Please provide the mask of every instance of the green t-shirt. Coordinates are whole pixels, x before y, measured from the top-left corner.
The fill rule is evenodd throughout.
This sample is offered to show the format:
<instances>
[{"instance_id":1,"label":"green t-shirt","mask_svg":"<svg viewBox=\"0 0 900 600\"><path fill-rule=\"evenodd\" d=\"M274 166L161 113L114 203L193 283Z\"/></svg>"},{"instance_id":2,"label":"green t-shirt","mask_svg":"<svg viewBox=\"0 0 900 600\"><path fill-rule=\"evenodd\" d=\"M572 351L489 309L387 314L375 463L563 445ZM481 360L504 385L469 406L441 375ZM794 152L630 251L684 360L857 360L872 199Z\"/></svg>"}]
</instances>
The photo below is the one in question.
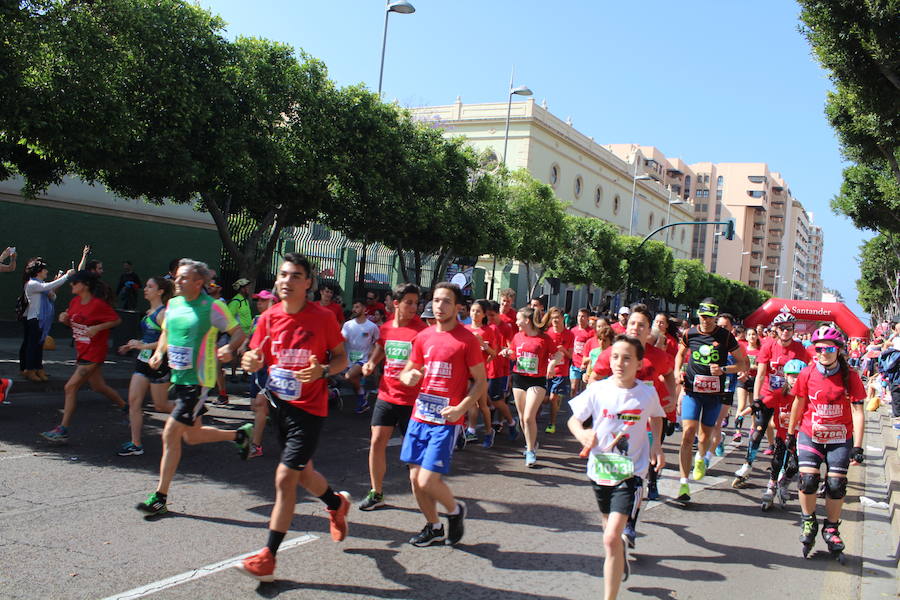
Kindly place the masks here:
<instances>
[{"instance_id":1,"label":"green t-shirt","mask_svg":"<svg viewBox=\"0 0 900 600\"><path fill-rule=\"evenodd\" d=\"M213 299L203 292L198 298L190 302L179 296L171 299L168 303L163 327L167 337L167 346L168 362L171 369L171 383L181 385L200 385L204 387L215 387L217 371L216 342L220 331L229 331L238 325L236 321L222 300Z\"/></svg>"}]
</instances>

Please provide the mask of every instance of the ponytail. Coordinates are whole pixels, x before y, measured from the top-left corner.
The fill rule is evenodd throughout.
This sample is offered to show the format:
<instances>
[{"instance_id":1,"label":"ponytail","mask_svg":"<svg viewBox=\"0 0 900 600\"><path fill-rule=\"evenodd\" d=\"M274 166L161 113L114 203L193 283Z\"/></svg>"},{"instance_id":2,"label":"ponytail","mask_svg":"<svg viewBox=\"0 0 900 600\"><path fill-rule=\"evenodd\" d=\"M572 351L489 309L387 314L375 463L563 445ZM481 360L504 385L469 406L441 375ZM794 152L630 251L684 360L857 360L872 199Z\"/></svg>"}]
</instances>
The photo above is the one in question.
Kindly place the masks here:
<instances>
[{"instance_id":1,"label":"ponytail","mask_svg":"<svg viewBox=\"0 0 900 600\"><path fill-rule=\"evenodd\" d=\"M845 394L849 397L850 393L849 374L850 376L850 367L843 353L844 352L838 352L837 361L838 362Z\"/></svg>"},{"instance_id":2,"label":"ponytail","mask_svg":"<svg viewBox=\"0 0 900 600\"><path fill-rule=\"evenodd\" d=\"M520 309L517 311L525 316L525 317L539 333L543 333L545 331L549 318L547 314L544 315L542 319L538 320L536 316L536 312L534 308L527 306Z\"/></svg>"}]
</instances>

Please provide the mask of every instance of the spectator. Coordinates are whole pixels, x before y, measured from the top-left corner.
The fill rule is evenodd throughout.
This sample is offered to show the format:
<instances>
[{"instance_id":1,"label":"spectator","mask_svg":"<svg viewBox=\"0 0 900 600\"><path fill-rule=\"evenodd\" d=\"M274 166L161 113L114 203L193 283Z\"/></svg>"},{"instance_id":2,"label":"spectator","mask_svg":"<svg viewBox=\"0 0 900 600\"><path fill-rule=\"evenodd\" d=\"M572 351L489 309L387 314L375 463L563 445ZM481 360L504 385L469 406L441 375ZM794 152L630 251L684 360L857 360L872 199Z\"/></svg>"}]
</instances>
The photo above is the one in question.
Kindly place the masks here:
<instances>
[{"instance_id":1,"label":"spectator","mask_svg":"<svg viewBox=\"0 0 900 600\"><path fill-rule=\"evenodd\" d=\"M117 285L116 292L121 308L127 310L135 310L137 302L137 293L143 286L141 279L133 270L133 265L131 261L127 260L123 262L123 273L121 274Z\"/></svg>"},{"instance_id":2,"label":"spectator","mask_svg":"<svg viewBox=\"0 0 900 600\"><path fill-rule=\"evenodd\" d=\"M366 293L365 314L369 320L374 322L376 311L380 310L386 312L384 304L378 300L378 294L374 291L369 291Z\"/></svg>"},{"instance_id":3,"label":"spectator","mask_svg":"<svg viewBox=\"0 0 900 600\"><path fill-rule=\"evenodd\" d=\"M54 281L47 283L48 267L41 257L34 257L27 262L23 276L23 296L25 311L21 316L24 323L24 333L19 355L20 369L26 379L36 382L48 381L49 377L43 369L42 357L43 353L43 343L48 334L54 318L53 301L55 297L54 290L66 282L76 271L70 270L64 274L60 271L59 275Z\"/></svg>"},{"instance_id":4,"label":"spectator","mask_svg":"<svg viewBox=\"0 0 900 600\"><path fill-rule=\"evenodd\" d=\"M16 247L8 247L1 252L0 253L0 272L11 272L16 270ZM10 258L9 264L5 264L6 258Z\"/></svg>"}]
</instances>

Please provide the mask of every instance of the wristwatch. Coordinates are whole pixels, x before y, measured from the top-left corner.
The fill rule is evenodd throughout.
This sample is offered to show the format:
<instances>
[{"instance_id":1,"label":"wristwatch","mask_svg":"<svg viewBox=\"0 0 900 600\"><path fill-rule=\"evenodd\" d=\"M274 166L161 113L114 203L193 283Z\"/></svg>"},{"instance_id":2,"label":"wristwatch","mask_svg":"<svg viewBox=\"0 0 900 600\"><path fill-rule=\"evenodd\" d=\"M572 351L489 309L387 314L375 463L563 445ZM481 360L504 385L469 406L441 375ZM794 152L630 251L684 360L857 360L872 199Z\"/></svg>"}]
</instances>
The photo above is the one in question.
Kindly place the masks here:
<instances>
[{"instance_id":1,"label":"wristwatch","mask_svg":"<svg viewBox=\"0 0 900 600\"><path fill-rule=\"evenodd\" d=\"M326 379L328 376L330 367L331 366L327 363L321 365L323 368L322 374L320 378L321 379Z\"/></svg>"}]
</instances>

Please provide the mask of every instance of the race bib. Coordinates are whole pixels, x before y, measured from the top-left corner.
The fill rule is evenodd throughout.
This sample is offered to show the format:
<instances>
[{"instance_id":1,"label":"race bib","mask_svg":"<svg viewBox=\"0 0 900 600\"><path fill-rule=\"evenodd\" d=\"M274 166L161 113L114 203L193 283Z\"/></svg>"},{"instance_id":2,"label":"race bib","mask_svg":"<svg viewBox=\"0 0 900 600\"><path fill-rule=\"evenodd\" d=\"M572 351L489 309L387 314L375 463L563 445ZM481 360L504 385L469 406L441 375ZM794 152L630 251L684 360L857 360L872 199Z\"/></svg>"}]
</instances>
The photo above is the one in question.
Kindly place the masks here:
<instances>
[{"instance_id":1,"label":"race bib","mask_svg":"<svg viewBox=\"0 0 900 600\"><path fill-rule=\"evenodd\" d=\"M296 400L300 398L302 388L302 384L296 377L294 371L278 367L272 367L269 372L269 376L267 384L267 388L283 400L290 401Z\"/></svg>"},{"instance_id":2,"label":"race bib","mask_svg":"<svg viewBox=\"0 0 900 600\"><path fill-rule=\"evenodd\" d=\"M354 351L349 351L349 362L353 363L361 361L364 355L364 352Z\"/></svg>"},{"instance_id":3,"label":"race bib","mask_svg":"<svg viewBox=\"0 0 900 600\"><path fill-rule=\"evenodd\" d=\"M139 352L137 359L142 362L148 363L150 358L152 355L153 351L149 349L144 349Z\"/></svg>"},{"instance_id":4,"label":"race bib","mask_svg":"<svg viewBox=\"0 0 900 600\"><path fill-rule=\"evenodd\" d=\"M87 334L88 326L80 323L71 323L74 341L78 343L88 343L92 340Z\"/></svg>"},{"instance_id":5,"label":"race bib","mask_svg":"<svg viewBox=\"0 0 900 600\"><path fill-rule=\"evenodd\" d=\"M416 400L414 416L419 420L426 422L443 425L447 422L444 416L440 414L442 409L449 405L449 398L425 393L420 393Z\"/></svg>"},{"instance_id":6,"label":"race bib","mask_svg":"<svg viewBox=\"0 0 900 600\"><path fill-rule=\"evenodd\" d=\"M517 357L517 368L520 373L534 376L538 375L538 367L537 369L538 359L537 355L529 352L524 352Z\"/></svg>"},{"instance_id":7,"label":"race bib","mask_svg":"<svg viewBox=\"0 0 900 600\"><path fill-rule=\"evenodd\" d=\"M634 475L634 464L630 458L614 453L599 453L591 455L591 461L589 466L589 470L592 475L592 479L601 485L615 485Z\"/></svg>"},{"instance_id":8,"label":"race bib","mask_svg":"<svg viewBox=\"0 0 900 600\"><path fill-rule=\"evenodd\" d=\"M770 375L769 378L770 390L778 390L784 387L786 381L783 376L775 375Z\"/></svg>"},{"instance_id":9,"label":"race bib","mask_svg":"<svg viewBox=\"0 0 900 600\"><path fill-rule=\"evenodd\" d=\"M192 368L193 364L193 349L190 347L175 346L171 345L168 348L168 359L170 368L174 370L188 370Z\"/></svg>"},{"instance_id":10,"label":"race bib","mask_svg":"<svg viewBox=\"0 0 900 600\"><path fill-rule=\"evenodd\" d=\"M579 356L583 355L583 351L585 346L585 341L575 341L573 350L573 354Z\"/></svg>"},{"instance_id":11,"label":"race bib","mask_svg":"<svg viewBox=\"0 0 900 600\"><path fill-rule=\"evenodd\" d=\"M847 430L845 425L841 424L820 423L813 421L812 426L812 434L811 438L814 442L822 444L829 444L844 443L847 438Z\"/></svg>"},{"instance_id":12,"label":"race bib","mask_svg":"<svg viewBox=\"0 0 900 600\"><path fill-rule=\"evenodd\" d=\"M780 409L779 418L779 427L783 429L787 429L789 425L791 412L788 406L786 411L784 408Z\"/></svg>"},{"instance_id":13,"label":"race bib","mask_svg":"<svg viewBox=\"0 0 900 600\"><path fill-rule=\"evenodd\" d=\"M749 366L751 369L755 369L757 365L757 359L756 355L748 355L749 362Z\"/></svg>"},{"instance_id":14,"label":"race bib","mask_svg":"<svg viewBox=\"0 0 900 600\"><path fill-rule=\"evenodd\" d=\"M707 375L695 375L693 381L693 390L698 393L721 393L721 381L719 376Z\"/></svg>"},{"instance_id":15,"label":"race bib","mask_svg":"<svg viewBox=\"0 0 900 600\"><path fill-rule=\"evenodd\" d=\"M387 340L384 347L385 355L385 375L393 377L397 377L408 361L411 351L412 343L407 341Z\"/></svg>"}]
</instances>

